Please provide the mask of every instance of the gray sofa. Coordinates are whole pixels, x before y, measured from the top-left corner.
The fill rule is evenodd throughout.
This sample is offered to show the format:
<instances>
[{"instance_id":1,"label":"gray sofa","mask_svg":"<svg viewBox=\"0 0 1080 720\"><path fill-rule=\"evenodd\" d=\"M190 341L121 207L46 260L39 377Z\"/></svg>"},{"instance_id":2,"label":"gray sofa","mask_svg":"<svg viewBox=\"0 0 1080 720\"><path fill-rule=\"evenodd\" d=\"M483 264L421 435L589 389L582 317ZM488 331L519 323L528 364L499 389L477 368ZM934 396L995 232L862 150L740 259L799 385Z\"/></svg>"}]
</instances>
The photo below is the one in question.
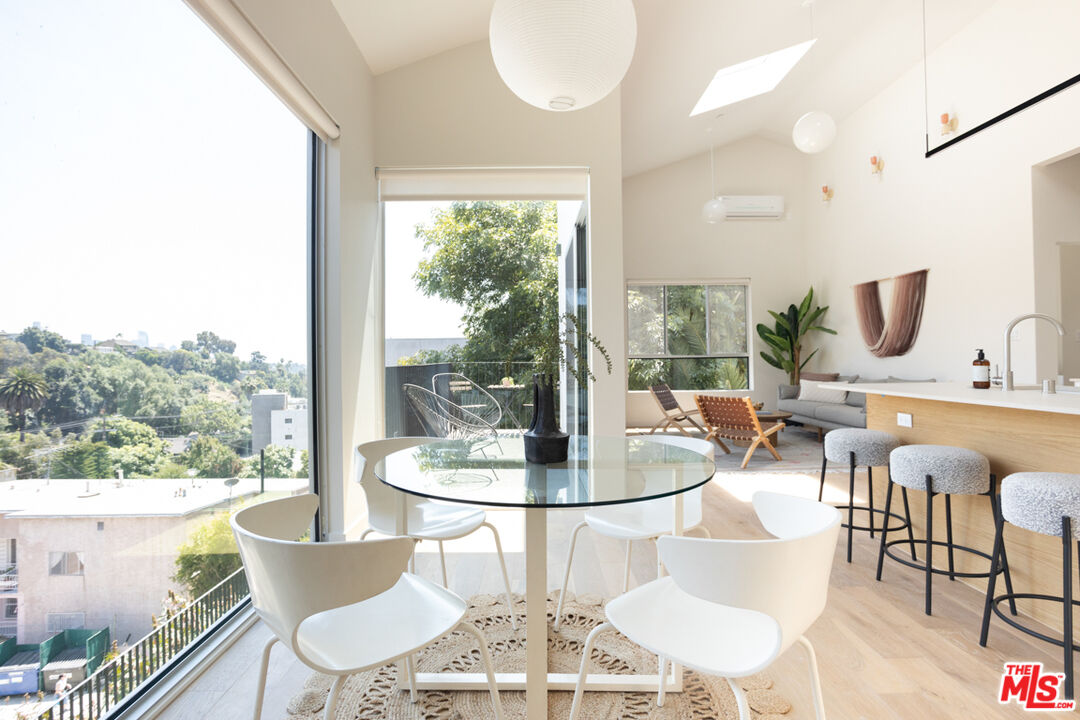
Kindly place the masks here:
<instances>
[{"instance_id":1,"label":"gray sofa","mask_svg":"<svg viewBox=\"0 0 1080 720\"><path fill-rule=\"evenodd\" d=\"M827 403L798 400L800 386L783 384L778 386L778 410L793 413L791 421L813 428L818 428L822 431L849 427L866 428L865 394L860 392L848 392L844 403ZM934 382L934 380L910 380L892 377L881 379L864 379L857 376L840 376L834 382L861 384L905 382Z\"/></svg>"}]
</instances>

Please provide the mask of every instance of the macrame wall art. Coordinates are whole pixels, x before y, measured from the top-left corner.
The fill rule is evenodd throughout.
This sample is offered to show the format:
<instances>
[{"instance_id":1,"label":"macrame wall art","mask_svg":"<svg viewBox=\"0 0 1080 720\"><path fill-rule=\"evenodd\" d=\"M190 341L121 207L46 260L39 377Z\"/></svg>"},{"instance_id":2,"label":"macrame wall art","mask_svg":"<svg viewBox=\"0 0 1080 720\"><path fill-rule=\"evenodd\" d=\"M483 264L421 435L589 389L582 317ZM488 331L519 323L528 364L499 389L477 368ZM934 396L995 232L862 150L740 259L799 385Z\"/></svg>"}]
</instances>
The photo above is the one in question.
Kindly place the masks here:
<instances>
[{"instance_id":1,"label":"macrame wall art","mask_svg":"<svg viewBox=\"0 0 1080 720\"><path fill-rule=\"evenodd\" d=\"M868 350L875 356L881 358L905 355L913 347L920 327L926 291L928 268L895 277L889 316L886 321L883 313L877 280L859 284L854 287L857 315L861 333Z\"/></svg>"}]
</instances>

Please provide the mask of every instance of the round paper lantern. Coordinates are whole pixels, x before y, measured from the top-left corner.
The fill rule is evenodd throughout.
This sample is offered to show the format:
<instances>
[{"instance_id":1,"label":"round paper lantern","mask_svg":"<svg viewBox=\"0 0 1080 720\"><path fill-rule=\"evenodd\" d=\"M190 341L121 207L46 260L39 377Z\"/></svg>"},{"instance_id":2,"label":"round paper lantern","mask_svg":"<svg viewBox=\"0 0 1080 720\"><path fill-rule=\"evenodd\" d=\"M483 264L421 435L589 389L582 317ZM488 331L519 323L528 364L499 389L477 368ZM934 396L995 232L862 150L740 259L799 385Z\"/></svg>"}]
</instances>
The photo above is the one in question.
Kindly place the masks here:
<instances>
[{"instance_id":1,"label":"round paper lantern","mask_svg":"<svg viewBox=\"0 0 1080 720\"><path fill-rule=\"evenodd\" d=\"M489 31L492 56L499 75L510 90L527 103L544 110L567 111L584 108L604 98L619 84L630 65L636 41L636 18L632 0L496 0L492 12Z\"/></svg>"},{"instance_id":2,"label":"round paper lantern","mask_svg":"<svg viewBox=\"0 0 1080 720\"><path fill-rule=\"evenodd\" d=\"M717 223L726 219L726 208L722 198L719 197L708 200L704 205L702 211L702 217L705 222L710 223Z\"/></svg>"},{"instance_id":3,"label":"round paper lantern","mask_svg":"<svg viewBox=\"0 0 1080 720\"><path fill-rule=\"evenodd\" d=\"M812 111L799 118L794 125L792 135L795 146L804 153L812 154L821 152L831 144L836 135L836 126L834 120L826 113L818 111Z\"/></svg>"}]
</instances>

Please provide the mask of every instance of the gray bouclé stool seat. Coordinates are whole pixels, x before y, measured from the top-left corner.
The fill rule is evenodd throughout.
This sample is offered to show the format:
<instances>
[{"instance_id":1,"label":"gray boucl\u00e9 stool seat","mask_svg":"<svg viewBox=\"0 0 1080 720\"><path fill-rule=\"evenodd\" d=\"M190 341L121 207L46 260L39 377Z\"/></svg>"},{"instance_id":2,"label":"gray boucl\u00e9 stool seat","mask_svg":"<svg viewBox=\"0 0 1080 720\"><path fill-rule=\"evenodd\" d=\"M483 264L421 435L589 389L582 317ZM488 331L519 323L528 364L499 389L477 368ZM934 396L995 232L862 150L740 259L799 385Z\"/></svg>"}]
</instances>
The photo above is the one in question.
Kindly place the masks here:
<instances>
[{"instance_id":1,"label":"gray boucl\u00e9 stool seat","mask_svg":"<svg viewBox=\"0 0 1080 720\"><path fill-rule=\"evenodd\" d=\"M883 528L891 515L884 510L874 508L872 467L888 466L890 452L901 445L899 438L886 432L856 428L832 430L825 435L823 446L823 456L818 501L822 500L825 483L826 469L829 462L849 464L849 492L847 505L836 506L841 510L846 510L848 517L842 527L847 529L847 562L852 562L852 535L854 530L868 531L872 539L876 530L881 529L875 526L875 513L883 516ZM858 506L854 504L855 469L860 466L867 467L868 485L868 506ZM888 530L897 531L907 528L910 538L911 532L906 491L903 490L903 499L906 515L890 514L901 523ZM869 525L854 525L854 515L855 511L868 513Z\"/></svg>"},{"instance_id":2,"label":"gray boucl\u00e9 stool seat","mask_svg":"<svg viewBox=\"0 0 1080 720\"><path fill-rule=\"evenodd\" d=\"M985 577L992 578L1003 571L1010 593L1012 588L1006 555L1002 549L1000 563L991 554L953 542L951 495L984 495L988 497L992 514L988 521L993 523L998 516L998 503L995 489L996 479L985 456L972 450L957 447L934 445L906 445L893 450L890 455L890 481L886 498L886 514L890 511L894 483L904 488L926 492L926 538L888 541L886 532L881 533L876 580L881 581L885 555L906 566L922 570L925 574L925 614L932 615L932 579L934 574L948 575L950 580L960 577L974 578ZM960 572L955 569L954 554L958 550L982 557L991 562L987 572ZM947 541L933 541L933 498L944 494ZM933 568L933 546L946 547L948 559L948 570ZM892 550L892 546L907 542L911 547L911 560L901 557ZM919 562L914 549L917 544L925 547L923 562Z\"/></svg>"},{"instance_id":3,"label":"gray boucl\u00e9 stool seat","mask_svg":"<svg viewBox=\"0 0 1080 720\"><path fill-rule=\"evenodd\" d=\"M991 610L1007 623L1027 634L1062 648L1064 653L1065 699L1074 699L1073 672L1073 652L1080 649L1073 641L1073 606L1080 606L1080 601L1073 599L1073 543L1077 541L1077 552L1080 556L1080 530L1074 521L1080 517L1080 474L1041 472L1023 472L1009 475L1002 482L1000 508L996 529L993 556L1005 558L1004 535L1004 522L1041 534L1060 537L1062 541L1062 596L1028 593L1015 593L1007 581L1007 594L994 597L995 578L991 577L987 587L980 640L982 647L987 644ZM1059 640L1021 625L1018 621L1005 615L998 606L1007 599L1011 605L1012 615L1016 614L1014 602L1017 598L1061 603L1063 612L1063 638Z\"/></svg>"}]
</instances>

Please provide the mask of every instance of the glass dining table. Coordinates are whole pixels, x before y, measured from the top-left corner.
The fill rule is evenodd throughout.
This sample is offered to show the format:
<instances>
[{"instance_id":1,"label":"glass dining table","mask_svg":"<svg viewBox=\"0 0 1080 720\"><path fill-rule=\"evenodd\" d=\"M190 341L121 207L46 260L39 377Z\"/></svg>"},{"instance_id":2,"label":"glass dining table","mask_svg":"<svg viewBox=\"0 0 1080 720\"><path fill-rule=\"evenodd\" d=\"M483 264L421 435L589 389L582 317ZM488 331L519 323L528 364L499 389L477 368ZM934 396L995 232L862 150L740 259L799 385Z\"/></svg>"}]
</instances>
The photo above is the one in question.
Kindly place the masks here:
<instances>
[{"instance_id":1,"label":"glass dining table","mask_svg":"<svg viewBox=\"0 0 1080 720\"><path fill-rule=\"evenodd\" d=\"M574 690L576 674L548 673L547 642L547 511L639 502L671 496L673 534L683 534L683 493L708 483L716 469L711 459L683 447L632 437L571 436L567 462L543 465L526 462L522 436L502 436L478 440L440 440L392 453L376 464L374 474L384 483L405 493L435 500L486 507L519 508L525 511L526 620L525 625L526 673L496 673L500 690L525 690L528 720L547 719L547 690ZM442 690L486 690L486 677L481 673L417 673L417 689ZM658 674L634 675L590 674L586 690L629 691L655 691L661 678ZM668 693L682 690L682 671L676 665L664 680ZM407 533L404 495L397 529L399 534Z\"/></svg>"}]
</instances>

